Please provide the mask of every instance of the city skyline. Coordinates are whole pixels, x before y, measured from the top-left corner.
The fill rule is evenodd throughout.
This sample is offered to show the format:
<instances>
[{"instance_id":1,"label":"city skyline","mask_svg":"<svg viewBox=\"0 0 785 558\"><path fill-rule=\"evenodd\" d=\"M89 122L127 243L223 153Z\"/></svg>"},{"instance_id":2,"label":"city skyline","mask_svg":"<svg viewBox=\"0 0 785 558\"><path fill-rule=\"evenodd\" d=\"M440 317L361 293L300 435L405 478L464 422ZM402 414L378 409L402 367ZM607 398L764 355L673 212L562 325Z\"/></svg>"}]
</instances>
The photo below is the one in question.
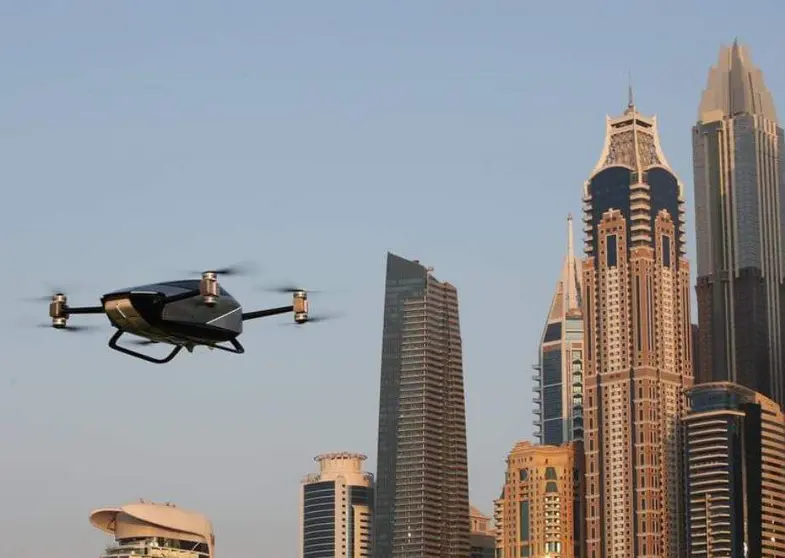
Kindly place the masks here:
<instances>
[{"instance_id":1,"label":"city skyline","mask_svg":"<svg viewBox=\"0 0 785 558\"><path fill-rule=\"evenodd\" d=\"M743 19L729 4L710 11L690 6L644 14L640 7L610 4L602 14L579 6L567 15L546 5L488 10L417 6L416 15L400 9L332 6L295 14L290 7L214 9L196 4L186 13L168 7L72 6L53 13L9 4L2 39L11 56L1 105L7 110L5 179L14 211L0 225L12 248L1 284L12 300L2 323L5 365L0 372L0 435L13 450L3 461L4 491L14 510L0 515L12 534L0 542L0 553L24 558L64 547L82 556L101 548L101 539L83 520L92 505L150 495L208 512L219 528L221 554L261 546L287 555L297 550L297 485L313 454L345 446L369 453L368 470L374 470L380 283L384 250L420 256L461 289L472 501L484 509L499 490L499 459L517 438L531 439L531 365L563 255L564 215L581 215L575 191L593 162L605 111L623 103L630 68L640 106L657 112L671 165L685 182L691 224L690 128L695 120L695 105L718 46L738 34L749 43L774 95L781 100L783 79L774 54L783 50L782 35L771 26L783 11L776 5L750 7ZM100 336L71 336L25 329L15 319L36 319L42 312L15 299L40 294L46 280L76 284L72 300L89 299L94 289L144 282L183 267L220 265L257 257L265 270L256 283L290 279L325 292L313 298L313 310L342 310L348 317L327 327L294 330L271 324L258 331L259 344L239 362L197 351L163 373L116 360ZM186 230L200 222L223 231L161 240L173 230ZM231 280L231 290L246 299L266 302L246 280ZM227 219L216 214L213 201L219 189L236 211ZM133 450L151 458L106 464L106 455ZM69 219L53 219L35 210L46 197ZM113 192L122 192L125 219L118 219ZM146 410L125 421L117 411L140 406ZM43 531L52 537L33 550L28 542ZM139 214L155 231L137 225ZM647 21L633 30L629 18ZM333 404L352 397L351 407Z\"/></svg>"}]
</instances>

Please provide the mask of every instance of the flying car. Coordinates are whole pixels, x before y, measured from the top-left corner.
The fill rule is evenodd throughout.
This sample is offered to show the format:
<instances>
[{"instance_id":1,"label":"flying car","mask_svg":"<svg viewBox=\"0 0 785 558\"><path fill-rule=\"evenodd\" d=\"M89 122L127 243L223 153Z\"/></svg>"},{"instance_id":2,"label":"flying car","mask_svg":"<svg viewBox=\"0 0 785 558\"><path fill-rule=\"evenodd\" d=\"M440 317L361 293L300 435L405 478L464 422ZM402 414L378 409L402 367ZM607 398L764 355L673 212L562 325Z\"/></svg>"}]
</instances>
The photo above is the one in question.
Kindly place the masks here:
<instances>
[{"instance_id":1,"label":"flying car","mask_svg":"<svg viewBox=\"0 0 785 558\"><path fill-rule=\"evenodd\" d=\"M209 349L218 349L242 355L246 351L238 340L246 321L292 312L295 325L320 320L309 316L308 294L304 289L293 287L282 287L274 290L291 293L292 303L288 305L246 312L235 298L218 283L219 270L202 272L201 279L187 279L150 284L113 291L101 296L101 306L72 307L68 305L68 298L61 291L52 295L49 305L50 326L56 329L79 329L67 324L71 316L85 314L105 314L116 331L107 343L109 347L124 354L157 364L164 364L173 360L184 347L191 353L196 346L205 346ZM174 346L172 351L162 359L117 344L124 334L134 335L137 344L166 344Z\"/></svg>"}]
</instances>

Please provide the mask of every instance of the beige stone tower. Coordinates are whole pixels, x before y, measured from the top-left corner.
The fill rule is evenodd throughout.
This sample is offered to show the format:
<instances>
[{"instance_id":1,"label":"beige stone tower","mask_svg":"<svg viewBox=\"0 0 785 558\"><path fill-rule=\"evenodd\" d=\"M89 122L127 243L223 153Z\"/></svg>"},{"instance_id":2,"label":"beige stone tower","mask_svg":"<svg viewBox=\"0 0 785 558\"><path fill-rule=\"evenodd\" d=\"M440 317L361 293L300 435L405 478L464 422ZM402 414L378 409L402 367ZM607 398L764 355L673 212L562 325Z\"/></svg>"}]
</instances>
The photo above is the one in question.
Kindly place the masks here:
<instances>
[{"instance_id":1,"label":"beige stone tower","mask_svg":"<svg viewBox=\"0 0 785 558\"><path fill-rule=\"evenodd\" d=\"M685 214L682 184L671 170L660 147L655 118L639 114L630 95L629 106L622 116L607 121L603 152L584 190L585 257L583 267L583 287L585 342L584 381L584 421L586 469L587 558L682 558L684 552L682 458L679 420L685 409L684 389L693 384L690 309L689 305L690 271L685 255Z\"/></svg>"},{"instance_id":2,"label":"beige stone tower","mask_svg":"<svg viewBox=\"0 0 785 558\"><path fill-rule=\"evenodd\" d=\"M319 464L319 473L306 476L303 480L301 488L300 516L301 537L300 558L322 558L326 556L337 558L366 558L371 556L373 538L372 533L374 490L373 475L362 470L366 455L346 452L319 454L315 459Z\"/></svg>"},{"instance_id":3,"label":"beige stone tower","mask_svg":"<svg viewBox=\"0 0 785 558\"><path fill-rule=\"evenodd\" d=\"M507 458L506 480L500 498L495 501L496 546L498 558L516 558L522 556L530 558L580 558L582 537L580 517L575 518L574 514L580 513L580 489L583 461L580 441L559 446L534 445L527 441L516 444Z\"/></svg>"}]
</instances>

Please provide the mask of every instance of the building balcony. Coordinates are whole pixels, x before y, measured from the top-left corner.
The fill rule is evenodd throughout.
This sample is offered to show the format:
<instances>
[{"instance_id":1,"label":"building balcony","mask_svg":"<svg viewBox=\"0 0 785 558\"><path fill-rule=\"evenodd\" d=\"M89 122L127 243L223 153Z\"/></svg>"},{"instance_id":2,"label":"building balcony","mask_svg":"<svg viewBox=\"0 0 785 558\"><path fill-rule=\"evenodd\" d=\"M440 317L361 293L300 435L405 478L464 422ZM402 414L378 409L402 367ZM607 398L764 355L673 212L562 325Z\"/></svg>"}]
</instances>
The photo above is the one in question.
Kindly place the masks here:
<instances>
[{"instance_id":1,"label":"building balcony","mask_svg":"<svg viewBox=\"0 0 785 558\"><path fill-rule=\"evenodd\" d=\"M178 548L168 545L165 541L163 545L159 543L153 538L151 539L120 543L107 546L100 558L198 558L207 557L206 553L184 548Z\"/></svg>"}]
</instances>

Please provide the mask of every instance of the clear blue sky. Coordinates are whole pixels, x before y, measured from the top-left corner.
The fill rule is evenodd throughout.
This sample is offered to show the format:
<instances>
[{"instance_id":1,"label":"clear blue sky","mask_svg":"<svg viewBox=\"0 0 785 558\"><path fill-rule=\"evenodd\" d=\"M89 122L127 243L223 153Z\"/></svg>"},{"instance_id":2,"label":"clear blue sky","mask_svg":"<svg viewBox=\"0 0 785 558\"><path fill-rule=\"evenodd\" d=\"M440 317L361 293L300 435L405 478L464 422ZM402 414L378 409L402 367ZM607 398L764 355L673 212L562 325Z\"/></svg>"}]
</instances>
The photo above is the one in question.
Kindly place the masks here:
<instances>
[{"instance_id":1,"label":"clear blue sky","mask_svg":"<svg viewBox=\"0 0 785 558\"><path fill-rule=\"evenodd\" d=\"M0 556L18 558L50 555L97 556L105 539L88 524L88 511L145 497L201 510L214 519L219 556L296 556L299 479L316 467L311 457L325 450L365 451L374 472L385 251L424 261L459 288L465 356L471 498L488 513L503 481L504 458L514 441L531 437L531 364L566 244L565 216L579 211L582 185L600 154L606 116L624 109L630 69L640 111L657 114L666 155L687 188L692 232L691 129L709 66L736 34L750 46L782 113L785 109L785 6L781 1L603 2L204 2L6 2L1 6L0 169L4 208L0 286L6 305L0 324ZM46 319L46 305L21 304L17 298L46 293L47 284L72 285L71 304L93 304L105 290L177 277L180 269L213 267L249 258L265 267L256 283L292 279L312 288L336 289L312 300L313 309L344 309L349 318L300 330L277 326L288 318L250 323L243 338L248 351L244 357L198 350L156 367L118 354L105 347L110 331L81 336L23 326ZM279 305L288 299L253 293L253 280L238 278L223 284L249 306ZM105 323L98 315L83 321Z\"/></svg>"}]
</instances>

